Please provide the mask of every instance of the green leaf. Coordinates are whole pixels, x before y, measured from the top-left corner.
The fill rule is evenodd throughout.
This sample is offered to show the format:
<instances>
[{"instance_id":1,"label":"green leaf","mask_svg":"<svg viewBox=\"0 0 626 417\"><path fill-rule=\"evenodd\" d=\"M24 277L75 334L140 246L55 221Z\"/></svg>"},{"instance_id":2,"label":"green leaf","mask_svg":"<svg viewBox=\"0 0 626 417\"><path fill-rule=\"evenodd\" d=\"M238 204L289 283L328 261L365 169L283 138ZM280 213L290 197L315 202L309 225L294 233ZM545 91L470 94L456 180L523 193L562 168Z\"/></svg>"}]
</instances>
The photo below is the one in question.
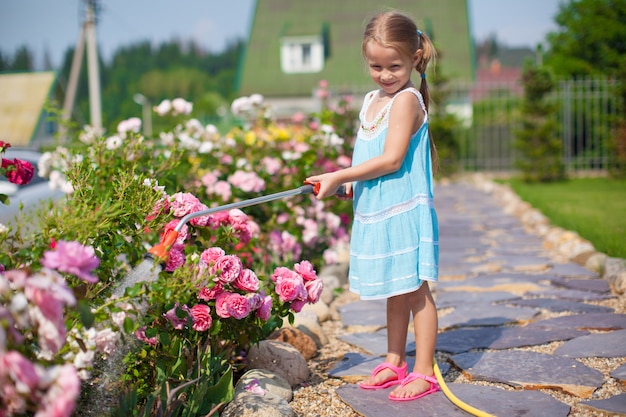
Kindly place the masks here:
<instances>
[{"instance_id":1,"label":"green leaf","mask_svg":"<svg viewBox=\"0 0 626 417\"><path fill-rule=\"evenodd\" d=\"M95 318L94 314L91 311L91 307L86 300L79 300L77 306L79 313L81 322L82 322L85 328L92 328Z\"/></svg>"}]
</instances>

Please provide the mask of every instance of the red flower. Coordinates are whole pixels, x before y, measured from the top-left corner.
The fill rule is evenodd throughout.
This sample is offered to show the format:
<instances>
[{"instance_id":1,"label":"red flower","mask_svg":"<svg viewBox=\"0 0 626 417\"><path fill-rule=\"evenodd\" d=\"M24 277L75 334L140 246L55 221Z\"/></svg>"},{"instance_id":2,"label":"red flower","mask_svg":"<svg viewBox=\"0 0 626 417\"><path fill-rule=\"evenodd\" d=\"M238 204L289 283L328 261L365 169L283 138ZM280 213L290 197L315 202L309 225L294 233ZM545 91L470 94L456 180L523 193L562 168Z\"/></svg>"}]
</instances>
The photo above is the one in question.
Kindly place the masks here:
<instances>
[{"instance_id":1,"label":"red flower","mask_svg":"<svg viewBox=\"0 0 626 417\"><path fill-rule=\"evenodd\" d=\"M21 160L16 158L12 161L8 159L2 158L2 168L6 170L5 175L9 182L20 185L27 184L31 181L34 173L34 168L30 162Z\"/></svg>"},{"instance_id":2,"label":"red flower","mask_svg":"<svg viewBox=\"0 0 626 417\"><path fill-rule=\"evenodd\" d=\"M3 141L0 141L0 153L7 151L5 150L11 147L11 144Z\"/></svg>"}]
</instances>

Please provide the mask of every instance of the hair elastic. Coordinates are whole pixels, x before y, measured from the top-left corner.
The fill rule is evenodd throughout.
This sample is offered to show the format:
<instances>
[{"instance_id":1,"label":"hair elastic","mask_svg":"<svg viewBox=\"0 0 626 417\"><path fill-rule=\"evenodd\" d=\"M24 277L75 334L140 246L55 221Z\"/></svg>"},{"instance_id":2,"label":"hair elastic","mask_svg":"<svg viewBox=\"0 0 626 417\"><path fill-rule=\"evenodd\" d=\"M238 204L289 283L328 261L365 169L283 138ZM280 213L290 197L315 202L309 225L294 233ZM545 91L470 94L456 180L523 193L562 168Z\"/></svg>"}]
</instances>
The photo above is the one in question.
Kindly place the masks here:
<instances>
[{"instance_id":1,"label":"hair elastic","mask_svg":"<svg viewBox=\"0 0 626 417\"><path fill-rule=\"evenodd\" d=\"M417 33L420 37L422 35L422 31L418 29L417 28Z\"/></svg>"},{"instance_id":2,"label":"hair elastic","mask_svg":"<svg viewBox=\"0 0 626 417\"><path fill-rule=\"evenodd\" d=\"M422 79L426 79L426 73L421 73L421 75L420 75Z\"/></svg>"}]
</instances>

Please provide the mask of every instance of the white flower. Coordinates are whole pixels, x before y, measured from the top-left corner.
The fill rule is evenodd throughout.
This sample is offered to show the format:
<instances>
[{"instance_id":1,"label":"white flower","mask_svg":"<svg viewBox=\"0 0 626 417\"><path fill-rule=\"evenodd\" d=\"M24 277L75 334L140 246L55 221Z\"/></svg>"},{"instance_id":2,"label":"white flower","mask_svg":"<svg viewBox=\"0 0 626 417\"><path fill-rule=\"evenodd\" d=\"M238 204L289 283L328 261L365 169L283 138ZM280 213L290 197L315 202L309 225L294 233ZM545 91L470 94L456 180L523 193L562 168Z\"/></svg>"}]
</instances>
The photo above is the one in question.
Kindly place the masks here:
<instances>
[{"instance_id":1,"label":"white flower","mask_svg":"<svg viewBox=\"0 0 626 417\"><path fill-rule=\"evenodd\" d=\"M177 98L172 101L173 113L175 115L181 114L183 115L187 115L191 113L193 108L193 104L190 102L188 102L182 98Z\"/></svg>"},{"instance_id":2,"label":"white flower","mask_svg":"<svg viewBox=\"0 0 626 417\"><path fill-rule=\"evenodd\" d=\"M117 130L120 135L124 135L129 132L133 132L137 133L140 131L142 123L141 119L134 117L129 118L129 119L121 121L117 126Z\"/></svg>"},{"instance_id":3,"label":"white flower","mask_svg":"<svg viewBox=\"0 0 626 417\"><path fill-rule=\"evenodd\" d=\"M1 223L0 224L0 235L7 233L8 231L9 230L7 226Z\"/></svg>"},{"instance_id":4,"label":"white flower","mask_svg":"<svg viewBox=\"0 0 626 417\"><path fill-rule=\"evenodd\" d=\"M199 147L198 150L199 153L203 154L207 154L211 153L214 148L214 144L210 142L202 142Z\"/></svg>"},{"instance_id":5,"label":"white flower","mask_svg":"<svg viewBox=\"0 0 626 417\"><path fill-rule=\"evenodd\" d=\"M118 333L109 328L107 328L97 332L95 339L96 349L101 352L107 355L111 354L115 351L117 343L120 338Z\"/></svg>"},{"instance_id":6,"label":"white flower","mask_svg":"<svg viewBox=\"0 0 626 417\"><path fill-rule=\"evenodd\" d=\"M168 114L172 109L172 103L169 99L164 99L158 106L154 107L154 111L161 116L164 116Z\"/></svg>"},{"instance_id":7,"label":"white flower","mask_svg":"<svg viewBox=\"0 0 626 417\"><path fill-rule=\"evenodd\" d=\"M122 140L121 136L117 135L109 136L106 140L106 148L110 150L113 150L119 148L122 144Z\"/></svg>"},{"instance_id":8,"label":"white flower","mask_svg":"<svg viewBox=\"0 0 626 417\"><path fill-rule=\"evenodd\" d=\"M260 106L263 104L264 98L261 94L253 94L249 97L250 103L254 106Z\"/></svg>"}]
</instances>

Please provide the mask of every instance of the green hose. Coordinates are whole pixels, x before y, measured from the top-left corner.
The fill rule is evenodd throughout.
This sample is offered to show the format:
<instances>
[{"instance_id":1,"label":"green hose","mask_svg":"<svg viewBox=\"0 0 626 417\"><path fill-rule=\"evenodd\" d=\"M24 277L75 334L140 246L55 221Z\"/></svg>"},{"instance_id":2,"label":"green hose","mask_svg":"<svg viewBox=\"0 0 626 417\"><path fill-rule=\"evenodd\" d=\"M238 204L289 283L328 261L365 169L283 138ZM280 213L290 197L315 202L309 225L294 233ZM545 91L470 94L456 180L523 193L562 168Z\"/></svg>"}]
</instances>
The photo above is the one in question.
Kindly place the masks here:
<instances>
[{"instance_id":1,"label":"green hose","mask_svg":"<svg viewBox=\"0 0 626 417\"><path fill-rule=\"evenodd\" d=\"M446 384L436 361L437 360L433 360L433 367L436 378L442 390L447 398L455 405L461 409L475 416L480 417L496 417L493 415L488 413L471 406L463 402L455 396Z\"/></svg>"}]
</instances>

